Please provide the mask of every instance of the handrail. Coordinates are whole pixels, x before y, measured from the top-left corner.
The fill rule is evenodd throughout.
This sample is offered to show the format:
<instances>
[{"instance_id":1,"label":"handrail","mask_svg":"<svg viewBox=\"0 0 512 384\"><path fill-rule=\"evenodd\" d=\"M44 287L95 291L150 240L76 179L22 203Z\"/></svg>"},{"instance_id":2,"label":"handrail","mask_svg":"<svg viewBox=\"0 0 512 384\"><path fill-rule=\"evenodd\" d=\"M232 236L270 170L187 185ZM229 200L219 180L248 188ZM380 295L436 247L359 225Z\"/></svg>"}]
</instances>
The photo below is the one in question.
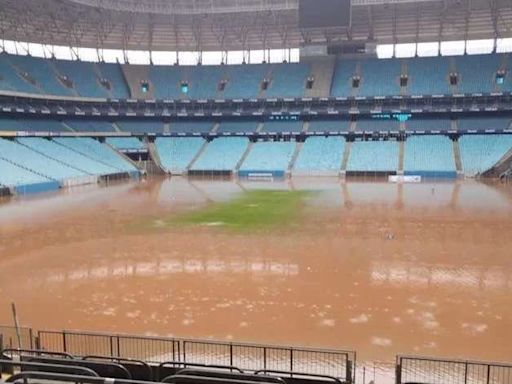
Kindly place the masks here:
<instances>
[{"instance_id":1,"label":"handrail","mask_svg":"<svg viewBox=\"0 0 512 384\"><path fill-rule=\"evenodd\" d=\"M119 370L123 373L125 377L118 379L124 379L131 380L132 377L129 371L122 365L111 362L107 363L101 362L97 362L78 359L74 359L73 364L81 366L86 366L94 370L94 369L90 367L96 365L96 368L114 368ZM34 356L30 356L31 359L44 363L58 363L63 360L59 359L49 358Z\"/></svg>"},{"instance_id":2,"label":"handrail","mask_svg":"<svg viewBox=\"0 0 512 384\"><path fill-rule=\"evenodd\" d=\"M120 379L99 377L95 377L79 375L64 374L32 371L23 371L8 378L5 382L13 383L23 379L23 383L28 379L34 378L32 379L50 380L64 382L71 382L85 384L156 384L153 382L124 379Z\"/></svg>"},{"instance_id":3,"label":"handrail","mask_svg":"<svg viewBox=\"0 0 512 384\"><path fill-rule=\"evenodd\" d=\"M68 370L73 372L53 372L54 373L61 373L78 374L82 373L86 376L99 377L99 376L96 372L89 368L85 367L70 365L49 364L33 362L20 361L4 360L0 360L0 373L2 373L2 367L7 366L12 366L19 367L23 369L24 367L31 368L44 368L53 369L61 371L65 371ZM46 372L51 372L53 371L43 371Z\"/></svg>"},{"instance_id":4,"label":"handrail","mask_svg":"<svg viewBox=\"0 0 512 384\"><path fill-rule=\"evenodd\" d=\"M20 355L20 352L27 353L32 353L41 355L44 354L57 356L66 357L74 360L74 356L68 353L64 352L51 351L35 349L28 349L10 348L6 348L2 350L1 349L0 354L4 354L9 351L12 355L12 352L16 352Z\"/></svg>"},{"instance_id":5,"label":"handrail","mask_svg":"<svg viewBox=\"0 0 512 384\"><path fill-rule=\"evenodd\" d=\"M165 378L160 382L165 383L173 383L202 384L264 384L272 384L274 383L246 380L240 380L219 378L200 376L178 375L173 375Z\"/></svg>"},{"instance_id":6,"label":"handrail","mask_svg":"<svg viewBox=\"0 0 512 384\"><path fill-rule=\"evenodd\" d=\"M124 362L129 363L135 363L145 367L147 371L148 382L153 380L153 371L149 364L141 360L128 358L116 357L110 356L112 357L97 355L88 355L82 357L81 360L109 360L113 362L116 361L120 363Z\"/></svg>"},{"instance_id":7,"label":"handrail","mask_svg":"<svg viewBox=\"0 0 512 384\"><path fill-rule=\"evenodd\" d=\"M239 368L234 366L222 365L212 365L196 363L190 363L175 361L170 361L166 362L163 362L158 365L159 374L161 369L165 366L172 365L181 365L185 367L201 367L205 368L222 369L233 371L233 370L237 371L242 374L245 373L244 371Z\"/></svg>"},{"instance_id":8,"label":"handrail","mask_svg":"<svg viewBox=\"0 0 512 384\"><path fill-rule=\"evenodd\" d=\"M185 368L178 371L174 374L177 375L205 376L213 377L222 378L242 379L255 380L259 382L265 381L275 383L282 384L286 384L286 382L283 378L274 376L264 375L256 375L249 373L242 373L244 374L228 372L216 371L201 369L195 369ZM261 378L263 380L258 380Z\"/></svg>"},{"instance_id":9,"label":"handrail","mask_svg":"<svg viewBox=\"0 0 512 384\"><path fill-rule=\"evenodd\" d=\"M264 370L259 370L254 372L255 376L262 373L266 374L270 373L273 374L288 375L291 377L296 376L316 378L320 378L335 382L337 384L342 384L346 382L342 381L338 378L331 376L327 375L317 374L306 373L286 371L274 370L262 369Z\"/></svg>"}]
</instances>

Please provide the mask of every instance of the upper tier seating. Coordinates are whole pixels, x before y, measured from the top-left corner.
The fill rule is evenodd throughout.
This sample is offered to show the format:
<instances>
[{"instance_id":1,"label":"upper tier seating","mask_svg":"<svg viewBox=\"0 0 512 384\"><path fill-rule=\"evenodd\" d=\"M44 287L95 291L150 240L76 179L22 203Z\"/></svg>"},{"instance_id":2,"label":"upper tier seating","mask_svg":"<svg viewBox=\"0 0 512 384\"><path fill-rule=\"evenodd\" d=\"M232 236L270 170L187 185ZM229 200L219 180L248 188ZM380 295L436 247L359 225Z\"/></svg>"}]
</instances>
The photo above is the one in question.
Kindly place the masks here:
<instances>
[{"instance_id":1,"label":"upper tier seating","mask_svg":"<svg viewBox=\"0 0 512 384\"><path fill-rule=\"evenodd\" d=\"M36 87L32 85L21 77L10 63L9 59L9 55L0 52L0 87L2 90L23 92L28 93L33 93L37 94L42 92Z\"/></svg>"},{"instance_id":2,"label":"upper tier seating","mask_svg":"<svg viewBox=\"0 0 512 384\"><path fill-rule=\"evenodd\" d=\"M451 93L449 82L449 75L450 71L449 62L449 58L445 57L428 57L426 58L419 58L409 59L407 62L408 84L406 90L407 94L412 95L421 95L444 94Z\"/></svg>"},{"instance_id":3,"label":"upper tier seating","mask_svg":"<svg viewBox=\"0 0 512 384\"><path fill-rule=\"evenodd\" d=\"M347 120L312 120L309 124L308 132L323 132L321 133L330 132L347 132L350 127L350 122Z\"/></svg>"},{"instance_id":4,"label":"upper tier seating","mask_svg":"<svg viewBox=\"0 0 512 384\"><path fill-rule=\"evenodd\" d=\"M347 165L347 171L360 172L395 172L398 170L399 152L399 144L395 141L356 141L352 143Z\"/></svg>"},{"instance_id":5,"label":"upper tier seating","mask_svg":"<svg viewBox=\"0 0 512 384\"><path fill-rule=\"evenodd\" d=\"M501 91L503 87L496 84L496 75L501 66L503 55L470 55L462 57L455 57L456 67L456 72L458 75L458 93L490 93L496 91Z\"/></svg>"},{"instance_id":6,"label":"upper tier seating","mask_svg":"<svg viewBox=\"0 0 512 384\"><path fill-rule=\"evenodd\" d=\"M126 99L130 98L130 92L120 65L119 64L105 63L97 63L95 64L98 69L101 78L106 79L110 83L111 89L107 92L114 98L122 99Z\"/></svg>"},{"instance_id":7,"label":"upper tier seating","mask_svg":"<svg viewBox=\"0 0 512 384\"><path fill-rule=\"evenodd\" d=\"M282 133L301 132L303 127L303 121L269 121L264 123L262 132L277 133Z\"/></svg>"},{"instance_id":8,"label":"upper tier seating","mask_svg":"<svg viewBox=\"0 0 512 384\"><path fill-rule=\"evenodd\" d=\"M73 89L81 96L87 97L106 98L110 96L105 88L100 83L99 78L93 63L78 61L55 60L54 65L60 74L67 77L73 84Z\"/></svg>"},{"instance_id":9,"label":"upper tier seating","mask_svg":"<svg viewBox=\"0 0 512 384\"><path fill-rule=\"evenodd\" d=\"M271 80L268 88L265 92L265 97L269 98L278 97L291 98L298 97L302 97L306 88L306 81L310 73L309 65L301 63L292 63L288 64L271 64Z\"/></svg>"},{"instance_id":10,"label":"upper tier seating","mask_svg":"<svg viewBox=\"0 0 512 384\"><path fill-rule=\"evenodd\" d=\"M64 125L57 121L53 120L48 120L42 119L42 120L18 118L0 118L0 131L18 131L41 132L57 132L68 131Z\"/></svg>"},{"instance_id":11,"label":"upper tier seating","mask_svg":"<svg viewBox=\"0 0 512 384\"><path fill-rule=\"evenodd\" d=\"M11 187L22 185L27 185L32 184L49 182L50 180L47 178L15 165L7 161L0 158L0 185Z\"/></svg>"},{"instance_id":12,"label":"upper tier seating","mask_svg":"<svg viewBox=\"0 0 512 384\"><path fill-rule=\"evenodd\" d=\"M313 137L309 137L304 143L295 162L294 167L295 171L309 172L320 171L339 171L341 167L341 163L344 151L345 143L345 139L339 136L324 137L317 136Z\"/></svg>"},{"instance_id":13,"label":"upper tier seating","mask_svg":"<svg viewBox=\"0 0 512 384\"><path fill-rule=\"evenodd\" d=\"M199 121L201 122L189 121L183 121L181 122L172 122L170 125L170 131L174 133L207 133L211 131L213 127L213 122L205 122Z\"/></svg>"},{"instance_id":14,"label":"upper tier seating","mask_svg":"<svg viewBox=\"0 0 512 384\"><path fill-rule=\"evenodd\" d=\"M227 133L250 133L255 132L258 127L258 122L248 121L239 121L241 122L235 121L237 122L224 122L220 123L218 131L220 133L226 132Z\"/></svg>"},{"instance_id":15,"label":"upper tier seating","mask_svg":"<svg viewBox=\"0 0 512 384\"><path fill-rule=\"evenodd\" d=\"M22 144L32 149L60 162L68 165L73 168L83 171L85 173L92 175L107 175L117 173L119 172L114 168L82 154L52 140L48 140L43 138L18 138L17 140Z\"/></svg>"},{"instance_id":16,"label":"upper tier seating","mask_svg":"<svg viewBox=\"0 0 512 384\"><path fill-rule=\"evenodd\" d=\"M8 58L13 65L21 71L28 73L32 79L36 81L38 86L44 93L52 95L73 96L74 94L71 90L63 85L58 79L52 64L54 60L39 58L28 56L9 55Z\"/></svg>"},{"instance_id":17,"label":"upper tier seating","mask_svg":"<svg viewBox=\"0 0 512 384\"><path fill-rule=\"evenodd\" d=\"M362 96L377 96L400 95L400 85L401 61L396 59L369 59L361 61L361 79L357 95Z\"/></svg>"},{"instance_id":18,"label":"upper tier seating","mask_svg":"<svg viewBox=\"0 0 512 384\"><path fill-rule=\"evenodd\" d=\"M108 137L105 141L114 148L120 150L144 150L144 143L136 137Z\"/></svg>"},{"instance_id":19,"label":"upper tier seating","mask_svg":"<svg viewBox=\"0 0 512 384\"><path fill-rule=\"evenodd\" d=\"M265 64L248 64L246 65L229 65L225 67L225 79L227 81L222 97L228 99L244 98L249 99L254 98L258 98L261 90L261 84L263 80L269 76L269 65Z\"/></svg>"},{"instance_id":20,"label":"upper tier seating","mask_svg":"<svg viewBox=\"0 0 512 384\"><path fill-rule=\"evenodd\" d=\"M453 151L453 143L448 137L442 136L426 135L424 136L414 136L408 137L405 143L404 160L404 170L405 174L432 177L456 177L455 159Z\"/></svg>"},{"instance_id":21,"label":"upper tier seating","mask_svg":"<svg viewBox=\"0 0 512 384\"><path fill-rule=\"evenodd\" d=\"M498 134L496 135L463 135L459 140L460 151L463 171L466 176L474 176L488 170L494 166L508 151L512 149L512 135L506 134Z\"/></svg>"},{"instance_id":22,"label":"upper tier seating","mask_svg":"<svg viewBox=\"0 0 512 384\"><path fill-rule=\"evenodd\" d=\"M469 117L465 118L458 118L458 126L459 130L476 130L480 131L491 130L495 130L508 129L510 125L511 121L511 117Z\"/></svg>"},{"instance_id":23,"label":"upper tier seating","mask_svg":"<svg viewBox=\"0 0 512 384\"><path fill-rule=\"evenodd\" d=\"M258 142L253 145L251 150L240 168L240 171L286 171L292 158L296 146L296 142Z\"/></svg>"},{"instance_id":24,"label":"upper tier seating","mask_svg":"<svg viewBox=\"0 0 512 384\"><path fill-rule=\"evenodd\" d=\"M205 142L204 138L194 137L173 138L165 137L157 137L155 141L155 145L159 155L162 166L168 171L174 173L183 173L203 146Z\"/></svg>"},{"instance_id":25,"label":"upper tier seating","mask_svg":"<svg viewBox=\"0 0 512 384\"><path fill-rule=\"evenodd\" d=\"M422 131L426 132L435 131L447 131L451 130L451 120L444 118L430 118L432 119L424 118L413 118L405 122L407 131Z\"/></svg>"},{"instance_id":26,"label":"upper tier seating","mask_svg":"<svg viewBox=\"0 0 512 384\"><path fill-rule=\"evenodd\" d=\"M162 133L164 128L162 121L148 121L144 120L140 121L128 120L130 121L117 121L116 124L122 131L142 134L145 133Z\"/></svg>"},{"instance_id":27,"label":"upper tier seating","mask_svg":"<svg viewBox=\"0 0 512 384\"><path fill-rule=\"evenodd\" d=\"M336 64L334 73L333 80L331 87L331 96L342 96L346 97L352 95L352 79L356 74L357 64L357 60L341 60Z\"/></svg>"},{"instance_id":28,"label":"upper tier seating","mask_svg":"<svg viewBox=\"0 0 512 384\"><path fill-rule=\"evenodd\" d=\"M86 120L66 120L65 123L68 126L73 130L79 132L111 132L115 131L111 123L106 121Z\"/></svg>"},{"instance_id":29,"label":"upper tier seating","mask_svg":"<svg viewBox=\"0 0 512 384\"><path fill-rule=\"evenodd\" d=\"M30 171L46 177L46 178L62 182L68 179L85 176L84 172L68 166L45 156L25 146L13 141L0 139L0 157L6 160Z\"/></svg>"},{"instance_id":30,"label":"upper tier seating","mask_svg":"<svg viewBox=\"0 0 512 384\"><path fill-rule=\"evenodd\" d=\"M384 132L393 131L399 131L400 125L398 121L396 120L369 119L368 119L362 119L356 121L355 131L362 132L375 132L386 131Z\"/></svg>"},{"instance_id":31,"label":"upper tier seating","mask_svg":"<svg viewBox=\"0 0 512 384\"><path fill-rule=\"evenodd\" d=\"M84 155L94 159L117 170L119 172L139 173L138 172L137 168L132 164L123 158L111 148L106 145L101 143L98 141L91 138L79 137L75 137L73 138L55 138L54 140L60 144L64 145Z\"/></svg>"},{"instance_id":32,"label":"upper tier seating","mask_svg":"<svg viewBox=\"0 0 512 384\"><path fill-rule=\"evenodd\" d=\"M233 171L249 145L249 139L242 137L221 137L210 142L204 151L190 169L193 170L228 171Z\"/></svg>"}]
</instances>

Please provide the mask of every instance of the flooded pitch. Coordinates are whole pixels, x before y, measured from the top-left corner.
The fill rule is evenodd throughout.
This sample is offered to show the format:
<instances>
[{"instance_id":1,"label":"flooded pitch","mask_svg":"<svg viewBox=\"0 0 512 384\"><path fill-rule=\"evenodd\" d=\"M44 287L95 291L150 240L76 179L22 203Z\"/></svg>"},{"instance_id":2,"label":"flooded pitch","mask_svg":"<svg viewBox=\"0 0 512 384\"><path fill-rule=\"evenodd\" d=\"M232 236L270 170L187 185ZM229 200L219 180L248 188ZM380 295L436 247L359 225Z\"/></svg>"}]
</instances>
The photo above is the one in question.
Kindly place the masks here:
<instances>
[{"instance_id":1,"label":"flooded pitch","mask_svg":"<svg viewBox=\"0 0 512 384\"><path fill-rule=\"evenodd\" d=\"M471 182L406 184L299 179L275 183L204 181L176 179L157 179L102 188L93 187L66 191L53 195L1 201L0 206L0 324L11 324L10 302L15 300L22 324L41 329L73 329L258 342L355 349L360 361L392 361L396 353L405 353L507 361L512 361L512 187ZM202 225L171 228L159 225L161 218L206 207L213 202L228 201L248 190L268 188L318 191L304 199L303 215L291 226L247 233L223 231L222 225Z\"/></svg>"}]
</instances>

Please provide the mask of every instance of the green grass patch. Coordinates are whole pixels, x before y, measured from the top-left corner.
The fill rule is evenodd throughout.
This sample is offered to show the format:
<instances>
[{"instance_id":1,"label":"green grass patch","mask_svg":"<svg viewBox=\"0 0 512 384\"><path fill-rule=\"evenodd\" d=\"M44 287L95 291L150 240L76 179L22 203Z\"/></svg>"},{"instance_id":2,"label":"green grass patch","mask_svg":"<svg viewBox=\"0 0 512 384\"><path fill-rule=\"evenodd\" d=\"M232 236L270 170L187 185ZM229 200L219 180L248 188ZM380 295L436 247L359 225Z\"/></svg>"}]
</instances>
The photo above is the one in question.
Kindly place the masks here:
<instances>
[{"instance_id":1,"label":"green grass patch","mask_svg":"<svg viewBox=\"0 0 512 384\"><path fill-rule=\"evenodd\" d=\"M302 212L303 200L309 193L304 191L296 191L255 190L246 192L240 196L228 202L220 203L215 203L201 210L190 212L165 220L167 225L192 225L222 228L239 231L250 231L287 226L296 222Z\"/></svg>"}]
</instances>

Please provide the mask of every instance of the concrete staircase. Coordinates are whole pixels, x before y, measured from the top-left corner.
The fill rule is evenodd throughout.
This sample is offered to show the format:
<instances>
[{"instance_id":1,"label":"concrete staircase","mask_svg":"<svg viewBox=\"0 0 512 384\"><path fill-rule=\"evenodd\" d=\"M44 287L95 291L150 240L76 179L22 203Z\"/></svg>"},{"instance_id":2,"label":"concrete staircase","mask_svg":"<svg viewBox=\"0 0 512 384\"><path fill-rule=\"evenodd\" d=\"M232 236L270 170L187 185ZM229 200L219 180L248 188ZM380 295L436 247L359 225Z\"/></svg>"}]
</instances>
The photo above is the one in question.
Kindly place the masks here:
<instances>
[{"instance_id":1,"label":"concrete staircase","mask_svg":"<svg viewBox=\"0 0 512 384\"><path fill-rule=\"evenodd\" d=\"M397 174L399 175L403 175L404 173L404 163L405 147L405 143L404 141L400 141L398 142L399 146L399 157Z\"/></svg>"},{"instance_id":2,"label":"concrete staircase","mask_svg":"<svg viewBox=\"0 0 512 384\"><path fill-rule=\"evenodd\" d=\"M141 65L121 65L122 71L124 75L130 91L131 98L142 99L155 99L154 86L151 82L149 78L149 66ZM149 90L147 93L143 93L141 89L141 81L147 81L149 86Z\"/></svg>"},{"instance_id":3,"label":"concrete staircase","mask_svg":"<svg viewBox=\"0 0 512 384\"><path fill-rule=\"evenodd\" d=\"M345 144L345 147L343 156L340 169L340 175L341 177L345 177L346 175L346 171L348 164L348 160L349 160L352 143L352 142L347 141Z\"/></svg>"},{"instance_id":4,"label":"concrete staircase","mask_svg":"<svg viewBox=\"0 0 512 384\"><path fill-rule=\"evenodd\" d=\"M453 151L456 168L458 176L462 176L464 175L461 158L459 142L455 140L453 142L452 140L453 146Z\"/></svg>"},{"instance_id":5,"label":"concrete staircase","mask_svg":"<svg viewBox=\"0 0 512 384\"><path fill-rule=\"evenodd\" d=\"M483 172L482 176L487 177L495 177L499 178L506 176L510 178L512 174L512 147L492 168L484 172Z\"/></svg>"},{"instance_id":6,"label":"concrete staircase","mask_svg":"<svg viewBox=\"0 0 512 384\"><path fill-rule=\"evenodd\" d=\"M199 158L205 150L210 142L206 141L204 143L198 152L194 157L189 164L185 169L185 175L191 169L194 164Z\"/></svg>"},{"instance_id":7,"label":"concrete staircase","mask_svg":"<svg viewBox=\"0 0 512 384\"><path fill-rule=\"evenodd\" d=\"M244 153L240 159L237 163L235 167L235 172L238 172L240 168L244 162L251 151L254 144L253 142L249 142L249 143Z\"/></svg>"},{"instance_id":8,"label":"concrete staircase","mask_svg":"<svg viewBox=\"0 0 512 384\"><path fill-rule=\"evenodd\" d=\"M287 173L290 173L293 168L296 161L299 155L304 143L302 142L297 142L296 145L296 147L289 164L288 165L287 169Z\"/></svg>"},{"instance_id":9,"label":"concrete staircase","mask_svg":"<svg viewBox=\"0 0 512 384\"><path fill-rule=\"evenodd\" d=\"M328 97L330 94L332 82L334 74L336 58L330 55L329 57L324 57L307 60L310 64L310 77L314 78L313 88L305 90L305 97Z\"/></svg>"}]
</instances>

